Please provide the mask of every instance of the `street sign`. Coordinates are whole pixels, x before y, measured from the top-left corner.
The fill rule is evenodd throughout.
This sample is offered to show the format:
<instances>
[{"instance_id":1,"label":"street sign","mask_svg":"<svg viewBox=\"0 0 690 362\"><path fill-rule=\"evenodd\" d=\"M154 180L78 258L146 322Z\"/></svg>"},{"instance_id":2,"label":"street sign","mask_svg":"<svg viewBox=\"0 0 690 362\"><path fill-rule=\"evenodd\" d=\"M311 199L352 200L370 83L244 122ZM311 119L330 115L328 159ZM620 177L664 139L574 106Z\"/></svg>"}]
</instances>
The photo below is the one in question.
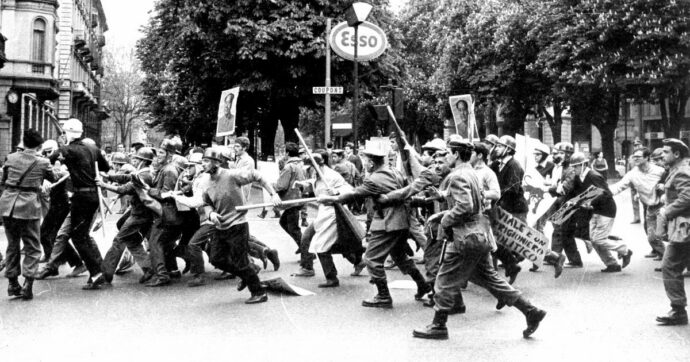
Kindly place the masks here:
<instances>
[{"instance_id":1,"label":"street sign","mask_svg":"<svg viewBox=\"0 0 690 362\"><path fill-rule=\"evenodd\" d=\"M343 94L343 87L314 87L312 88L313 94Z\"/></svg>"},{"instance_id":2,"label":"street sign","mask_svg":"<svg viewBox=\"0 0 690 362\"><path fill-rule=\"evenodd\" d=\"M376 58L385 52L388 44L386 35L381 28L374 24L366 21L358 26L358 34L357 57L358 61L368 61ZM345 59L354 60L354 56L355 34L354 27L349 27L347 22L340 22L332 30L330 34L330 45L334 52Z\"/></svg>"}]
</instances>

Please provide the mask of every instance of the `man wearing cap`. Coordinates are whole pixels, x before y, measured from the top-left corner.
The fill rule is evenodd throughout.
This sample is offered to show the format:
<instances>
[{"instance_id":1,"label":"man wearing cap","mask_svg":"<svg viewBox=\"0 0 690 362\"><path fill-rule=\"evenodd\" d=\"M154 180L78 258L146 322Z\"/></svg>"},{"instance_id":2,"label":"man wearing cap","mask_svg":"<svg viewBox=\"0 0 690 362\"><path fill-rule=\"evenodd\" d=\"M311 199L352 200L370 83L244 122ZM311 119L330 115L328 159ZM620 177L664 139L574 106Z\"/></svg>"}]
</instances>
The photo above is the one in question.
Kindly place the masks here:
<instances>
[{"instance_id":1,"label":"man wearing cap","mask_svg":"<svg viewBox=\"0 0 690 362\"><path fill-rule=\"evenodd\" d=\"M345 154L345 151L340 149L335 149L331 154L331 161L332 169L337 172L352 186L356 186L356 180L360 179L360 174L355 165L348 160Z\"/></svg>"},{"instance_id":2,"label":"man wearing cap","mask_svg":"<svg viewBox=\"0 0 690 362\"><path fill-rule=\"evenodd\" d=\"M664 168L650 163L650 152L646 147L633 151L632 159L634 166L620 181L610 187L611 192L616 195L628 188L634 187L644 207L645 223L645 229L649 243L652 248L652 252L645 257L659 258L656 260L661 260L665 249L663 242L658 237L656 233L658 213L662 206L661 195L657 190L666 172Z\"/></svg>"},{"instance_id":3,"label":"man wearing cap","mask_svg":"<svg viewBox=\"0 0 690 362\"><path fill-rule=\"evenodd\" d=\"M363 301L362 305L366 307L392 308L392 299L389 292L384 267L384 262L389 255L404 274L410 275L417 285L417 293L415 297L419 300L431 290L428 284L413 262L406 253L409 224L409 211L406 204L381 205L375 200L371 203L373 218L369 230L371 234L365 254L368 271L372 282L376 285L378 292L374 297ZM329 203L333 202L346 203L355 199L376 198L391 191L403 188L406 184L404 176L398 171L387 165L385 160L387 153L380 147L369 145L363 152L366 158L364 164L369 174L364 180L362 185L357 187L351 192L347 192L337 196L331 196L325 195L319 196L319 203Z\"/></svg>"},{"instance_id":4,"label":"man wearing cap","mask_svg":"<svg viewBox=\"0 0 690 362\"><path fill-rule=\"evenodd\" d=\"M575 191L576 194L582 194L591 186L597 187L603 191L601 195L581 205L581 208L591 211L591 216L589 220L589 237L592 244L606 268L600 271L607 273L619 272L629 264L633 253L626 245L614 240L608 238L612 229L616 213L616 205L611 192L604 176L589 167L588 162L584 154L580 152L575 152L570 159L570 165L578 176L580 181ZM612 251L617 252L619 259L622 259L622 266L617 263L616 259L612 256Z\"/></svg>"},{"instance_id":5,"label":"man wearing cap","mask_svg":"<svg viewBox=\"0 0 690 362\"><path fill-rule=\"evenodd\" d=\"M688 316L686 311L687 299L684 285L683 270L690 265L690 166L688 162L689 150L687 145L678 139L665 139L663 143L663 154L664 160L669 169L669 174L664 187L666 195L665 205L659 212L659 217L667 222L666 236L669 242L663 257L662 268L664 287L672 309L667 315L656 317L657 322L661 325L688 325Z\"/></svg>"},{"instance_id":6,"label":"man wearing cap","mask_svg":"<svg viewBox=\"0 0 690 362\"><path fill-rule=\"evenodd\" d=\"M88 144L82 137L83 129L82 123L78 120L73 118L64 123L63 128L68 145L62 147L49 158L53 162L60 157L64 158L64 163L68 168L73 189L73 194L71 200L70 214L72 227L69 234L74 245L90 273L89 280L83 289L88 290L97 289L106 281L101 271L102 257L97 245L93 243L89 234L92 222L99 207L99 200L96 182L97 175L95 165L98 164L99 171L107 173L111 167L97 148Z\"/></svg>"},{"instance_id":7,"label":"man wearing cap","mask_svg":"<svg viewBox=\"0 0 690 362\"><path fill-rule=\"evenodd\" d=\"M257 181L271 196L274 206L279 207L282 202L273 188L256 170L230 169L222 169L219 165L223 162L219 151L210 147L205 151L202 165L205 172L210 174L209 186L202 194L208 216L214 227L211 236L213 240L209 249L209 260L216 267L226 272L239 276L243 280L238 287L239 291L248 286L252 296L245 303L250 304L259 303L267 301L267 295L263 288L255 271L250 266L248 251L249 229L245 216L247 211L238 211L235 207L244 205L246 200L241 187Z\"/></svg>"},{"instance_id":8,"label":"man wearing cap","mask_svg":"<svg viewBox=\"0 0 690 362\"><path fill-rule=\"evenodd\" d=\"M2 178L0 185L3 190L0 200L0 214L3 218L3 222L7 241L7 269L4 275L9 279L8 290L8 296L17 297L28 300L33 298L32 286L37 273L38 266L41 255L40 232L41 207L39 196L44 179L53 182L58 180L47 159L40 157L39 152L43 143L41 135L33 129L25 130L22 141L26 150L10 154L2 168ZM20 242L23 246L24 258L20 268ZM20 272L24 277L24 286L20 286L18 279Z\"/></svg>"},{"instance_id":9,"label":"man wearing cap","mask_svg":"<svg viewBox=\"0 0 690 362\"><path fill-rule=\"evenodd\" d=\"M111 282L119 261L126 247L134 258L135 262L142 268L143 275L138 282L143 283L152 278L154 274L151 265L150 257L143 246L143 238L149 233L153 220L153 212L143 204L135 189L153 185L153 173L150 166L153 161L153 151L146 146L138 150L131 161L136 171L130 174L108 175L103 177L103 181L112 181L122 186L116 186L100 181L98 185L107 190L123 195L131 195L131 209L129 215L123 216L122 224L103 260L103 272L107 281Z\"/></svg>"},{"instance_id":10,"label":"man wearing cap","mask_svg":"<svg viewBox=\"0 0 690 362\"><path fill-rule=\"evenodd\" d=\"M435 315L431 324L423 328L414 330L412 335L417 338L436 339L448 339L448 333L446 325L449 312L461 298L461 287L470 281L490 291L500 302L518 308L526 317L527 327L523 332L523 337L527 338L534 333L545 316L546 312L535 307L521 296L520 292L512 288L506 281L499 277L492 264L490 253L495 247L487 236L486 222L482 222L483 214L482 187L476 174L469 162L471 158L473 146L470 142L457 137L452 137L449 142L448 162L455 166L449 177L447 204L453 206L441 216L440 231L448 240L444 253L441 257L441 264L436 280L434 300Z\"/></svg>"},{"instance_id":11,"label":"man wearing cap","mask_svg":"<svg viewBox=\"0 0 690 362\"><path fill-rule=\"evenodd\" d=\"M351 142L347 142L345 146L344 145L344 150L345 158L350 162L356 167L357 171L360 175L360 179L356 180L355 186L361 182L361 175L363 171L363 167L361 158L354 154L354 144Z\"/></svg>"},{"instance_id":12,"label":"man wearing cap","mask_svg":"<svg viewBox=\"0 0 690 362\"><path fill-rule=\"evenodd\" d=\"M169 195L175 188L179 174L177 167L172 162L173 156L181 146L176 139L164 139L156 153L156 158L154 164L154 177L152 185L147 194L159 202L163 211L162 216L154 215L153 221L149 237L149 243L151 262L151 266L155 276L147 286L154 287L169 285L171 277L179 277L181 273L178 269L173 251L175 242L181 233L182 220L176 207L174 200L170 197L164 198L163 195Z\"/></svg>"}]
</instances>

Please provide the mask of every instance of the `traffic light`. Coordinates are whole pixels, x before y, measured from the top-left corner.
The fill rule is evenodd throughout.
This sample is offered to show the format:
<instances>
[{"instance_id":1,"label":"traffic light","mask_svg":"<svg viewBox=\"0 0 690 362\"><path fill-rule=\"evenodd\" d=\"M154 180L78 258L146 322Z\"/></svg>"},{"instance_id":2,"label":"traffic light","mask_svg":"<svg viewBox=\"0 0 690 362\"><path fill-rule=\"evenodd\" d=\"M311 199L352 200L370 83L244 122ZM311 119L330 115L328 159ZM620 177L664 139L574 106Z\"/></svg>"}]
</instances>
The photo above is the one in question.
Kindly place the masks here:
<instances>
[{"instance_id":1,"label":"traffic light","mask_svg":"<svg viewBox=\"0 0 690 362\"><path fill-rule=\"evenodd\" d=\"M394 115L398 121L402 120L404 117L404 100L403 89L397 87L393 89L393 111Z\"/></svg>"}]
</instances>

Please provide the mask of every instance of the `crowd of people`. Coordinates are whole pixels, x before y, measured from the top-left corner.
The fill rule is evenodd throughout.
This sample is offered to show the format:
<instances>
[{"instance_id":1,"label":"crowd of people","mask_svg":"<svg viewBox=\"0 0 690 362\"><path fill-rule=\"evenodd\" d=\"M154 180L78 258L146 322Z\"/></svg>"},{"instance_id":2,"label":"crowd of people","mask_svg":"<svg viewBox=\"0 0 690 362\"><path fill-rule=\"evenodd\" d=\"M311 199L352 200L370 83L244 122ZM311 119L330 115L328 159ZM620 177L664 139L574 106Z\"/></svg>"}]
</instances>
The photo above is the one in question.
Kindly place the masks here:
<instances>
[{"instance_id":1,"label":"crowd of people","mask_svg":"<svg viewBox=\"0 0 690 362\"><path fill-rule=\"evenodd\" d=\"M249 139L238 137L233 147L184 148L179 138L165 139L157 149L138 145L131 155L124 155L124 149L106 156L93 141L82 137L82 122L72 118L63 125L65 142L45 141L33 128L24 132L21 150L10 154L2 168L0 207L8 243L6 258L0 262L8 281L8 296L30 300L34 281L58 275L58 267L68 262L73 268L70 276L90 274L83 290L98 290L111 283L115 275L138 265L142 272L138 282L151 287L164 287L189 272L188 287L199 287L208 283L203 252L211 265L222 271L215 279L240 278L238 290L249 289L248 305L269 300L258 273L270 263L276 271L281 266L277 251L251 234L246 216L253 184L262 186L267 199L260 217L264 217L270 204L280 215L279 224L296 244L301 266L295 277L314 277L314 260L318 258L325 280L319 288L334 288L340 285L332 254L340 254L353 265L352 275L359 275L366 270L377 294L361 302L364 307L390 308L394 305L388 287L386 269L394 265L417 284L415 299L434 309L433 323L412 332L417 338L448 339L447 316L467 312L462 295L469 281L489 291L497 300L496 309L513 306L525 316L527 326L522 337L531 337L547 314L513 287L526 255L498 241L502 235L495 234L499 213L508 213L516 223L526 224L530 203L525 191L550 193L556 200L531 227L541 233L549 219L553 225L550 248L543 251L543 264L552 266L555 279L564 272L564 267L580 268L584 265L574 238L584 239L588 250L595 250L602 261L604 273L617 273L630 264L633 251L611 232L618 208L612 196L631 187L643 205L645 229L651 250L648 256L662 261L663 281L672 310L656 319L662 325L688 324L683 274L690 262L690 171L688 146L678 139L665 139L662 148L651 151L639 146L631 156L635 166L619 181L609 186L601 157L591 163L568 142L534 147L535 170L526 170L516 158L516 142L513 137L488 135L484 140L472 142L457 135L428 141L419 152L405 141L404 135L392 135L390 145L370 142L355 155L353 143L342 149L311 150L288 141L285 147L286 156L278 162L279 178L272 183L256 169L254 160L248 155ZM118 195L123 205L115 234L104 256L90 234L102 224L103 214L113 207L101 199L106 190ZM574 210L568 221L556 223L548 218L562 208ZM360 213L366 214L366 229L353 216ZM421 249L423 269L411 258ZM526 173L539 174L539 180L527 182ZM580 196L594 190L594 196L581 201ZM535 262L529 271L537 271L541 265ZM178 259L185 261L183 271L178 268ZM497 272L503 267L505 278Z\"/></svg>"}]
</instances>

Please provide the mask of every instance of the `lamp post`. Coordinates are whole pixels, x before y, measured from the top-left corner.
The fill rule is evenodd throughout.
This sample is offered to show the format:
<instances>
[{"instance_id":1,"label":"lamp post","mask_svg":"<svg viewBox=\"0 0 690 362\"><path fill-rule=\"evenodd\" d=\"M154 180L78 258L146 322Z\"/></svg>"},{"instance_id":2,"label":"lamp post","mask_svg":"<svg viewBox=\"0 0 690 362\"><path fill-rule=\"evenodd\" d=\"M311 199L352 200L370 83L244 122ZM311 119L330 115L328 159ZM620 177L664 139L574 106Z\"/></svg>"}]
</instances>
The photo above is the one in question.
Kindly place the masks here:
<instances>
[{"instance_id":1,"label":"lamp post","mask_svg":"<svg viewBox=\"0 0 690 362\"><path fill-rule=\"evenodd\" d=\"M366 20L372 9L372 5L361 2L354 2L346 13L346 19L349 26L354 28L354 68L353 73L354 79L353 102L353 116L352 123L354 142L356 148L358 145L358 128L357 124L358 118L358 100L359 96L358 67L358 45L359 41L358 36L358 26Z\"/></svg>"}]
</instances>

